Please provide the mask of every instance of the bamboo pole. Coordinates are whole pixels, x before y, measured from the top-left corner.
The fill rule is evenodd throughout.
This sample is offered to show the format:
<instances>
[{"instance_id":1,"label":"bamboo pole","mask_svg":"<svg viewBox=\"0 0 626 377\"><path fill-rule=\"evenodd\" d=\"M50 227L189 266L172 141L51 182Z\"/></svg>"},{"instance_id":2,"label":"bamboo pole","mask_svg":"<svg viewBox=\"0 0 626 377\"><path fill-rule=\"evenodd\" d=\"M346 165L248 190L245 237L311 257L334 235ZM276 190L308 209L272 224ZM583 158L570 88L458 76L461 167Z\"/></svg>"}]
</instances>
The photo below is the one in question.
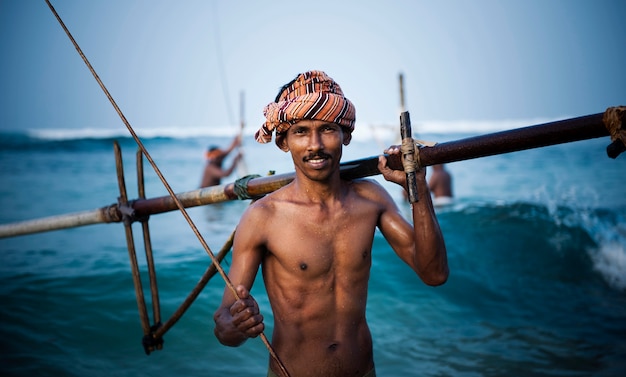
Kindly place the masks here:
<instances>
[{"instance_id":1,"label":"bamboo pole","mask_svg":"<svg viewBox=\"0 0 626 377\"><path fill-rule=\"evenodd\" d=\"M418 161L421 167L472 159L559 144L609 136L603 122L603 113L590 115L521 128L482 135L438 144L432 147L418 147L419 153ZM0 225L0 238L10 237L101 223L122 222L122 216L116 203L96 210L50 217L10 224ZM238 199L234 189L235 183L221 185L175 194L185 208L217 203ZM294 178L294 172L257 178L248 181L247 192L250 197L257 197L270 193L291 182ZM147 199L138 199L128 202L138 217L177 210L176 202L169 196ZM380 174L377 167L378 155L341 164L341 175L343 179L356 179ZM389 163L392 168L399 170L403 169L399 156L393 156Z\"/></svg>"},{"instance_id":2,"label":"bamboo pole","mask_svg":"<svg viewBox=\"0 0 626 377\"><path fill-rule=\"evenodd\" d=\"M112 205L92 210L53 216L37 219L18 222L2 225L0 225L0 238L16 236L64 229L84 226L103 223L120 222L121 217L116 203Z\"/></svg>"}]
</instances>

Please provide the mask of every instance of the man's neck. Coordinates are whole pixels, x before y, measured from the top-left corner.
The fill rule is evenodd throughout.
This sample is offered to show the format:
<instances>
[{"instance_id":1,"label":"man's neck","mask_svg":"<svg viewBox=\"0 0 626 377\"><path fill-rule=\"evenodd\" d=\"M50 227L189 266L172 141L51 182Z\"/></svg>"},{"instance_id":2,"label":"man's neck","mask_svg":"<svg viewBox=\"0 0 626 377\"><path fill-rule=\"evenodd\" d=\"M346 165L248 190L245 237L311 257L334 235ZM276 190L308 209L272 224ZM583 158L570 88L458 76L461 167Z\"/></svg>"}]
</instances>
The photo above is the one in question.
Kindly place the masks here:
<instances>
[{"instance_id":1,"label":"man's neck","mask_svg":"<svg viewBox=\"0 0 626 377\"><path fill-rule=\"evenodd\" d=\"M345 186L342 182L338 173L323 181L316 181L296 174L293 184L295 194L302 199L314 203L327 203L333 201L340 200L344 194Z\"/></svg>"}]
</instances>

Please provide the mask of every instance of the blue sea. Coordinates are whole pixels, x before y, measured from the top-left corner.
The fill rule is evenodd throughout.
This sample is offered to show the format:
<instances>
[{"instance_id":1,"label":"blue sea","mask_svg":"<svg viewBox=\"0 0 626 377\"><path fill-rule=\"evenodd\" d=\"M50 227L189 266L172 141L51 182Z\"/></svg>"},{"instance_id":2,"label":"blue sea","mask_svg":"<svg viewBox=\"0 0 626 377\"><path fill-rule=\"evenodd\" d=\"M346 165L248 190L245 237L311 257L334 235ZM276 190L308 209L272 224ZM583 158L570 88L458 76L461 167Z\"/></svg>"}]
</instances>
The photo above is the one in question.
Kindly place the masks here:
<instances>
[{"instance_id":1,"label":"blue sea","mask_svg":"<svg viewBox=\"0 0 626 377\"><path fill-rule=\"evenodd\" d=\"M443 287L427 287L398 259L379 233L375 237L367 316L373 336L376 368L379 376L626 376L626 154L613 161L605 154L608 137L447 164L453 176L455 204L436 210L449 252L450 279ZM216 275L181 319L164 336L164 347L146 356L142 344L143 334L137 307L123 225L113 222L0 240L0 376L265 376L269 354L260 339L252 339L237 349L220 345L214 336L212 315L220 302L225 283ZM113 151L113 139L122 145L129 198L137 197L134 141L122 132L105 133L88 130L34 130L0 134L0 224L90 210L116 203L119 195ZM152 215L150 223L163 322L170 317L196 284L211 262L180 212ZM176 193L197 189L202 174L204 149L211 144L227 146L231 139L227 132L210 134L153 133L140 134L145 145ZM250 202L235 201L189 209L190 215L215 254L221 248ZM272 145L256 145L251 136L244 140L245 172L265 175L272 169L278 174L292 171L291 158ZM344 161L378 155L382 150L377 141L359 137L344 149ZM140 225L133 225L149 316L152 311ZM148 163L144 163L148 198L168 195ZM271 338L272 315L261 280L252 290L268 323L267 336ZM424 140L449 141L474 135L469 132L419 135ZM408 217L409 210L398 187L384 183ZM236 173L223 183L238 179ZM223 267L228 270L228 256Z\"/></svg>"}]
</instances>

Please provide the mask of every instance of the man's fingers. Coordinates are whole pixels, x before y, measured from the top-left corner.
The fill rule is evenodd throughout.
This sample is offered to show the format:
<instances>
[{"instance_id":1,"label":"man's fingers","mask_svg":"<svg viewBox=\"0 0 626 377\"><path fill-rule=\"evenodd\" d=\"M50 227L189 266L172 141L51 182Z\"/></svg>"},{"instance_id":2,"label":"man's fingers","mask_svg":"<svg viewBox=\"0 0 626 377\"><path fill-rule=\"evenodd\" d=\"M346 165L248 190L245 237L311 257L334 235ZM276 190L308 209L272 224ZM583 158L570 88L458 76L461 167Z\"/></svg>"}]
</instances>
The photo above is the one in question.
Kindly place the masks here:
<instances>
[{"instance_id":1,"label":"man's fingers","mask_svg":"<svg viewBox=\"0 0 626 377\"><path fill-rule=\"evenodd\" d=\"M235 316L240 313L244 313L246 312L252 315L257 314L259 311L258 306L253 298L249 297L237 300L231 305L230 310L231 316Z\"/></svg>"},{"instance_id":2,"label":"man's fingers","mask_svg":"<svg viewBox=\"0 0 626 377\"><path fill-rule=\"evenodd\" d=\"M236 323L237 326L241 331L248 332L252 329L258 326L263 324L263 316L260 314L255 314L257 315L252 315L248 317L244 320L242 317L240 322Z\"/></svg>"},{"instance_id":3,"label":"man's fingers","mask_svg":"<svg viewBox=\"0 0 626 377\"><path fill-rule=\"evenodd\" d=\"M255 338L264 331L264 324L261 322L250 328L246 331L246 335L251 338Z\"/></svg>"},{"instance_id":4,"label":"man's fingers","mask_svg":"<svg viewBox=\"0 0 626 377\"><path fill-rule=\"evenodd\" d=\"M239 313L233 317L233 323L237 328L237 329L243 333L248 337L255 337L259 335L264 329L263 316L257 312L258 313L254 314L254 310L250 310L253 308L248 308L244 311Z\"/></svg>"}]
</instances>

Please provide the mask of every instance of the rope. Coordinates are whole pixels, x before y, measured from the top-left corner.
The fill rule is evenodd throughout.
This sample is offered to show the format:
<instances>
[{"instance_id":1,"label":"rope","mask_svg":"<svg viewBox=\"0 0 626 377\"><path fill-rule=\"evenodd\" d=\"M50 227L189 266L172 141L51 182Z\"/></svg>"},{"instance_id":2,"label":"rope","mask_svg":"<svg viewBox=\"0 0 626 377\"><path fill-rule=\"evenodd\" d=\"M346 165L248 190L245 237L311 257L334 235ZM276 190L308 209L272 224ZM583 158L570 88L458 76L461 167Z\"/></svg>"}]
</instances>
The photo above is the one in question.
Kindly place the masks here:
<instances>
[{"instance_id":1,"label":"rope","mask_svg":"<svg viewBox=\"0 0 626 377\"><path fill-rule=\"evenodd\" d=\"M608 107L603 116L603 122L610 134L612 141L620 140L626 146L626 129L623 124L626 119L626 106L620 106L616 107Z\"/></svg>"},{"instance_id":2,"label":"rope","mask_svg":"<svg viewBox=\"0 0 626 377\"><path fill-rule=\"evenodd\" d=\"M415 148L415 144L412 138L408 137L402 139L401 149L402 155L402 162L405 173L412 173L416 171L416 163L415 156L417 148Z\"/></svg>"},{"instance_id":3,"label":"rope","mask_svg":"<svg viewBox=\"0 0 626 377\"><path fill-rule=\"evenodd\" d=\"M235 181L234 186L234 192L239 200L255 199L249 195L248 190L248 185L249 181L255 178L262 177L257 174L250 174L239 179Z\"/></svg>"},{"instance_id":4,"label":"rope","mask_svg":"<svg viewBox=\"0 0 626 377\"><path fill-rule=\"evenodd\" d=\"M187 221L196 236L211 259L217 270L236 299L239 299L236 289L226 274L196 226L180 201L141 141L115 101L97 74L73 37L52 5L49 0L45 0L52 12L71 41L77 51L85 63L116 111L146 158L149 162L178 208ZM271 356L276 361L285 377L289 375L283 364L278 357L264 334L261 332L260 337L267 348Z\"/></svg>"}]
</instances>

